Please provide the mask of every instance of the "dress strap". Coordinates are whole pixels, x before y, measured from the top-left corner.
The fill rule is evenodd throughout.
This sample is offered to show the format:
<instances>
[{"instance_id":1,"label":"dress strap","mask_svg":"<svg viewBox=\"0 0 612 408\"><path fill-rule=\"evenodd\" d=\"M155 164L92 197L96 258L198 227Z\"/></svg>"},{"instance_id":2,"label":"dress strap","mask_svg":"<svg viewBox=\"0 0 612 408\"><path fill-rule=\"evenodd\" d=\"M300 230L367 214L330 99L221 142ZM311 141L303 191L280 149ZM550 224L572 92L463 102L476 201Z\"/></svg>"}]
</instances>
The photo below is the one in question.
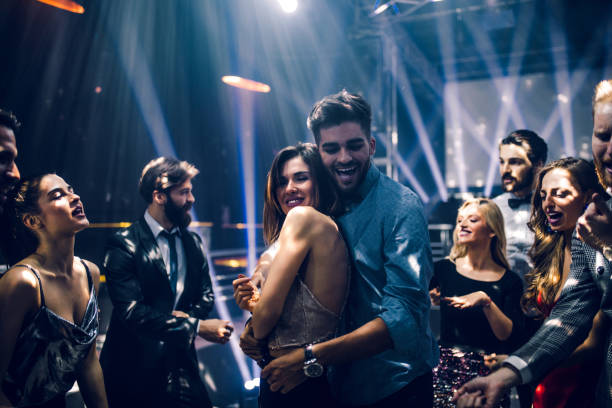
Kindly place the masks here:
<instances>
[{"instance_id":1,"label":"dress strap","mask_svg":"<svg viewBox=\"0 0 612 408\"><path fill-rule=\"evenodd\" d=\"M38 273L31 265L25 264L17 264L19 265L15 265L15 267L19 266L24 267L28 269L34 274L37 279L39 283L39 287L41 299L41 306L45 306L44 293L43 294L42 283L40 277Z\"/></svg>"},{"instance_id":2,"label":"dress strap","mask_svg":"<svg viewBox=\"0 0 612 408\"><path fill-rule=\"evenodd\" d=\"M90 293L92 289L93 291L93 281L90 270L86 263L83 259L79 258L80 262L81 262L85 269L88 280L88 284L90 288Z\"/></svg>"}]
</instances>

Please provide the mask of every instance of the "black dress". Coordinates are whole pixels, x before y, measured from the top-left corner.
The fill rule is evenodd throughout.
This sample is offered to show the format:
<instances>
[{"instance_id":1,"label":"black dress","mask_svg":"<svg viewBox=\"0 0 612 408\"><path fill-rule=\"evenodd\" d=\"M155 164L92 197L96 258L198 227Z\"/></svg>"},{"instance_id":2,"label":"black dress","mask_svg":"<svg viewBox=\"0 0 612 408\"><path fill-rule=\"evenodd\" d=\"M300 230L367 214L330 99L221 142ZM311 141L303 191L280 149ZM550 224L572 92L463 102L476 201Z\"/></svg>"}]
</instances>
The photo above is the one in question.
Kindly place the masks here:
<instances>
[{"instance_id":1,"label":"black dress","mask_svg":"<svg viewBox=\"0 0 612 408\"><path fill-rule=\"evenodd\" d=\"M515 346L511 336L508 341L502 341L496 338L481 307L460 310L441 300L440 305L441 324L440 345L440 364L434 370L434 406L439 407L451 406L450 399L454 391L464 383L477 376L487 375L489 371L484 364L483 355L491 353L509 353ZM457 272L455 263L447 259L434 263L434 276L429 287L440 287L441 298L466 295L478 291L484 291L507 317L513 321L513 332L523 321L520 303L523 288L521 279L508 269L499 280L490 282L475 280L464 276Z\"/></svg>"}]
</instances>

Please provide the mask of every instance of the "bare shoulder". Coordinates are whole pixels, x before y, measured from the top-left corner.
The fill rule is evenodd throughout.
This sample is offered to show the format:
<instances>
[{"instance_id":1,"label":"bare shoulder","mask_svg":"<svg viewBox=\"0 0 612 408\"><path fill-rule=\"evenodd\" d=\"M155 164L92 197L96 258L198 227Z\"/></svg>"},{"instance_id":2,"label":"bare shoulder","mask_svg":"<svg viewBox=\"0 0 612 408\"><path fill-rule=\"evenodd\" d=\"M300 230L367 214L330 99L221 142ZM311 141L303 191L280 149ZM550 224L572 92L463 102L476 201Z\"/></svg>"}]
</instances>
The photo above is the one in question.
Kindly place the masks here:
<instances>
[{"instance_id":1,"label":"bare shoulder","mask_svg":"<svg viewBox=\"0 0 612 408\"><path fill-rule=\"evenodd\" d=\"M82 260L89 270L91 274L94 279L99 279L100 274L100 270L98 266L94 263L88 260L84 259L82 259Z\"/></svg>"},{"instance_id":2,"label":"bare shoulder","mask_svg":"<svg viewBox=\"0 0 612 408\"><path fill-rule=\"evenodd\" d=\"M337 232L337 227L330 217L323 214L314 208L309 206L298 206L300 207L295 207L289 211L284 223L283 228L297 229L303 233L310 235L326 234L332 232Z\"/></svg>"},{"instance_id":3,"label":"bare shoulder","mask_svg":"<svg viewBox=\"0 0 612 408\"><path fill-rule=\"evenodd\" d=\"M99 287L100 277L100 270L98 266L94 263L90 261L85 259L81 259L82 262L86 265L90 272L96 291L97 291ZM75 259L75 266L77 262L79 264L81 264L81 262Z\"/></svg>"},{"instance_id":4,"label":"bare shoulder","mask_svg":"<svg viewBox=\"0 0 612 408\"><path fill-rule=\"evenodd\" d=\"M15 266L6 272L0 280L0 297L11 299L18 299L22 303L31 303L31 306L35 304L39 298L40 289L40 285L38 280L32 271L28 268L24 266Z\"/></svg>"}]
</instances>

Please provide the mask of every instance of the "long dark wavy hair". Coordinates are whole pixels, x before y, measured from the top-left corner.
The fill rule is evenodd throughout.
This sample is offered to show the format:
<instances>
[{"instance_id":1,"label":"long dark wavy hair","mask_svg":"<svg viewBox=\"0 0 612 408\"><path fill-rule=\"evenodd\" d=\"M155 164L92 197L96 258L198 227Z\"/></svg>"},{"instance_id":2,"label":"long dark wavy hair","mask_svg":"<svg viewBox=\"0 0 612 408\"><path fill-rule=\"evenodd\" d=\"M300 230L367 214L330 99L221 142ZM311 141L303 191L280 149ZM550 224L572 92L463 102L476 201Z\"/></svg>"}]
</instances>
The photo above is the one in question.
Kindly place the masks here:
<instances>
[{"instance_id":1,"label":"long dark wavy hair","mask_svg":"<svg viewBox=\"0 0 612 408\"><path fill-rule=\"evenodd\" d=\"M10 192L8 195L2 215L3 223L6 227L6 231L4 231L4 245L3 252L9 264L12 265L31 254L35 252L39 244L38 238L34 232L24 224L23 217L28 214L36 215L40 213L40 208L38 202L40 195L40 183L45 176L52 173L48 173L21 179Z\"/></svg>"},{"instance_id":2,"label":"long dark wavy hair","mask_svg":"<svg viewBox=\"0 0 612 408\"><path fill-rule=\"evenodd\" d=\"M528 226L534 233L534 242L528 253L534 265L532 271L525 275L526 288L521 299L521 307L525 312L544 318L549 306L554 304L555 297L560 288L565 257L564 249L568 242L565 234L552 231L549 227L546 215L542 207L542 200L540 193L544 176L553 169L564 169L569 172L572 184L583 194L588 194L595 192L606 195L598 181L593 164L583 159L570 157L551 162L543 167L537 175L535 189L532 199L531 214ZM538 294L541 294L542 308L538 304Z\"/></svg>"},{"instance_id":3,"label":"long dark wavy hair","mask_svg":"<svg viewBox=\"0 0 612 408\"><path fill-rule=\"evenodd\" d=\"M317 147L311 143L300 143L295 146L289 146L279 151L274 158L267 178L263 218L263 230L265 243L269 245L276 242L285 219L285 215L276 196L276 190L279 185L285 163L298 156L305 162L309 169L313 185L313 207L322 213L328 215L338 215L342 208L337 191L321 160Z\"/></svg>"}]
</instances>

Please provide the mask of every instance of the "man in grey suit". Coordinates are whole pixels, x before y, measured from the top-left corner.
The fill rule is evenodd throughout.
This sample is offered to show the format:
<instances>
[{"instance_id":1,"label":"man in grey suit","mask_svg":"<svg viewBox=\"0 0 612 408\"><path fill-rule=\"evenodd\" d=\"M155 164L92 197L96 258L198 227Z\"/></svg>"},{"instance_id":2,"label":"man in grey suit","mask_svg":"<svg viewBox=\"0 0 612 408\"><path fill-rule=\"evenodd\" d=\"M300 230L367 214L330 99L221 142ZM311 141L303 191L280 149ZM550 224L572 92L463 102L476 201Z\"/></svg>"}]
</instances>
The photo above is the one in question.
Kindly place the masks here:
<instances>
[{"instance_id":1,"label":"man in grey suit","mask_svg":"<svg viewBox=\"0 0 612 408\"><path fill-rule=\"evenodd\" d=\"M595 195L579 221L572 242L572 261L570 275L553 310L538 332L522 347L504 361L502 368L487 377L479 377L467 383L458 390L455 398L459 407L480 407L491 408L496 405L501 395L513 385L538 381L570 355L573 351L586 337L591 327L594 316L600 308L609 321L612 317L612 198L606 204L601 196ZM593 116L594 124L592 138L593 157L599 180L608 193L612 193L612 79L597 84L593 101ZM608 329L607 358L598 387L597 406L612 407L612 330Z\"/></svg>"}]
</instances>

